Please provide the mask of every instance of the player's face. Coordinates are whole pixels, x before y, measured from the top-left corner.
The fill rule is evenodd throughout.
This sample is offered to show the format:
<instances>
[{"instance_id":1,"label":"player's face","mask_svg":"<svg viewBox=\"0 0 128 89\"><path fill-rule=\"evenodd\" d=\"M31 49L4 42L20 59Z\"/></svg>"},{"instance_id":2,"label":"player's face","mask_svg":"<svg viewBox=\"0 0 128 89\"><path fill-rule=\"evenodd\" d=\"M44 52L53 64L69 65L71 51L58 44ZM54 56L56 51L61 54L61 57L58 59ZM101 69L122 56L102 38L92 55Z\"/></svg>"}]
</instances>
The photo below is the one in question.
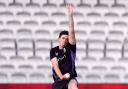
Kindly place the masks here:
<instances>
[{"instance_id":1,"label":"player's face","mask_svg":"<svg viewBox=\"0 0 128 89\"><path fill-rule=\"evenodd\" d=\"M63 48L67 45L68 41L68 35L62 35L59 39L59 46L61 46Z\"/></svg>"}]
</instances>

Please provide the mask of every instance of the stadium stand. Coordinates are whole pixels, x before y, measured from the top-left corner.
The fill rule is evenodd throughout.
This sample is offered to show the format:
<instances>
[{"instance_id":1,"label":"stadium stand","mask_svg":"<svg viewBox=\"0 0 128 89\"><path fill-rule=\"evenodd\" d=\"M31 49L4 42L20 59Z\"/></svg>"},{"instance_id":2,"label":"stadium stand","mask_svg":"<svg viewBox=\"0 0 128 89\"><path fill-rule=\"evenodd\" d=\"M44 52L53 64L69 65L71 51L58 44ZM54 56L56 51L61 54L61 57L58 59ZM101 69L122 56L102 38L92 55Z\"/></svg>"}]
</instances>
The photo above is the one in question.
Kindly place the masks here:
<instances>
[{"instance_id":1,"label":"stadium stand","mask_svg":"<svg viewBox=\"0 0 128 89\"><path fill-rule=\"evenodd\" d=\"M66 3L66 0L0 0L0 89L38 89L51 89L51 83L53 82L52 75L51 66L50 62L49 55L50 48L56 46L57 44L58 33L62 30L68 29L67 15L65 7ZM127 89L128 87L127 83L128 83L128 38L128 11L127 13L128 7L128 0L79 0L74 7L74 12L73 14L75 23L75 28L77 43L77 48L76 67L78 74L79 89L113 89L111 88L120 89Z\"/></svg>"}]
</instances>

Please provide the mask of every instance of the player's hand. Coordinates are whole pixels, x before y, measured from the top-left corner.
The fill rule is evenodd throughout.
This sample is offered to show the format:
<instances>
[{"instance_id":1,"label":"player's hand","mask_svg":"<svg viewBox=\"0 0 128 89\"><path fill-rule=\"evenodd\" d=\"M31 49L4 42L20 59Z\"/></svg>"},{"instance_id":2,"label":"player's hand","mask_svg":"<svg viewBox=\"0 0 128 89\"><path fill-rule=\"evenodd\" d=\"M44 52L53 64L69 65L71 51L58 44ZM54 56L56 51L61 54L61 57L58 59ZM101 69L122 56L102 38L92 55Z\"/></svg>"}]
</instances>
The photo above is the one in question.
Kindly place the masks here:
<instances>
[{"instance_id":1,"label":"player's hand","mask_svg":"<svg viewBox=\"0 0 128 89\"><path fill-rule=\"evenodd\" d=\"M66 7L69 15L72 15L73 14L73 10L74 6L71 4L66 4Z\"/></svg>"},{"instance_id":2,"label":"player's hand","mask_svg":"<svg viewBox=\"0 0 128 89\"><path fill-rule=\"evenodd\" d=\"M71 74L68 73L64 74L64 78L67 79L71 78L70 77L70 75Z\"/></svg>"},{"instance_id":3,"label":"player's hand","mask_svg":"<svg viewBox=\"0 0 128 89\"><path fill-rule=\"evenodd\" d=\"M70 78L70 74L68 73L65 74L61 77L59 78L62 80L68 80Z\"/></svg>"}]
</instances>

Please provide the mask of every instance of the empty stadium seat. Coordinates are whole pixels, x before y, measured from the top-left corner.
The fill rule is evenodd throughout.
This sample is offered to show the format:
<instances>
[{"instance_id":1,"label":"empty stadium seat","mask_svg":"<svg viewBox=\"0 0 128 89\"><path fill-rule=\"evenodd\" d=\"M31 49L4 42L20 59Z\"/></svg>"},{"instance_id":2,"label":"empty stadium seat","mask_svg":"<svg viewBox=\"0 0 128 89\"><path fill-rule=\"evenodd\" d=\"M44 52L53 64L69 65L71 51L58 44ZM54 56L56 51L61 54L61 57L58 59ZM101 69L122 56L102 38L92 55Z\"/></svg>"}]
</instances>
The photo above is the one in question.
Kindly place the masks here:
<instances>
[{"instance_id":1,"label":"empty stadium seat","mask_svg":"<svg viewBox=\"0 0 128 89\"><path fill-rule=\"evenodd\" d=\"M124 13L126 8L125 4L119 2L119 0L114 0L114 4L111 6L111 10L114 12L118 13L119 15L123 13L123 11ZM118 12L119 10L120 12L121 13Z\"/></svg>"},{"instance_id":2,"label":"empty stadium seat","mask_svg":"<svg viewBox=\"0 0 128 89\"><path fill-rule=\"evenodd\" d=\"M50 50L51 46L51 41L50 40L42 39L40 40L36 40L35 43L36 49L40 48L44 48L45 49Z\"/></svg>"},{"instance_id":3,"label":"empty stadium seat","mask_svg":"<svg viewBox=\"0 0 128 89\"><path fill-rule=\"evenodd\" d=\"M35 62L40 61L40 63L43 59L43 58L39 56L33 55L34 56L29 56L28 59L28 61L34 61Z\"/></svg>"},{"instance_id":4,"label":"empty stadium seat","mask_svg":"<svg viewBox=\"0 0 128 89\"><path fill-rule=\"evenodd\" d=\"M77 40L78 38L78 41L86 41L87 38L86 38L88 34L87 33L86 31L79 29L75 29L76 37Z\"/></svg>"},{"instance_id":5,"label":"empty stadium seat","mask_svg":"<svg viewBox=\"0 0 128 89\"><path fill-rule=\"evenodd\" d=\"M99 58L103 57L104 45L104 41L96 40L89 40L88 43L88 55L90 56L94 56L94 57L99 59Z\"/></svg>"},{"instance_id":6,"label":"empty stadium seat","mask_svg":"<svg viewBox=\"0 0 128 89\"><path fill-rule=\"evenodd\" d=\"M58 6L54 3L51 3L50 0L46 0L48 1L42 5L44 9L44 11L46 11L50 14L54 11L56 11L57 7ZM50 9L52 10L49 10Z\"/></svg>"},{"instance_id":7,"label":"empty stadium seat","mask_svg":"<svg viewBox=\"0 0 128 89\"><path fill-rule=\"evenodd\" d=\"M39 11L35 11L33 14L32 18L38 22L38 26L41 26L41 23L44 21L49 19L49 13L47 11L41 10L37 10Z\"/></svg>"},{"instance_id":8,"label":"empty stadium seat","mask_svg":"<svg viewBox=\"0 0 128 89\"><path fill-rule=\"evenodd\" d=\"M17 16L22 18L22 20L25 16L26 18L32 15L31 14L31 13L27 11L18 11L16 14Z\"/></svg>"},{"instance_id":9,"label":"empty stadium seat","mask_svg":"<svg viewBox=\"0 0 128 89\"><path fill-rule=\"evenodd\" d=\"M14 15L12 12L5 9L6 10L2 10L0 13L0 17L3 17L0 19L6 20L12 18ZM8 16L8 18L5 17Z\"/></svg>"},{"instance_id":10,"label":"empty stadium seat","mask_svg":"<svg viewBox=\"0 0 128 89\"><path fill-rule=\"evenodd\" d=\"M100 74L96 74L92 72L93 73L89 73L85 74L85 82L88 83L93 83L91 82L96 83L102 82L102 78L101 78Z\"/></svg>"},{"instance_id":11,"label":"empty stadium seat","mask_svg":"<svg viewBox=\"0 0 128 89\"><path fill-rule=\"evenodd\" d=\"M121 75L119 76L123 76L121 74L121 72L124 76L123 72L127 71L126 70L125 66L117 65L118 66L113 66L111 67L111 71L114 73L119 73Z\"/></svg>"},{"instance_id":12,"label":"empty stadium seat","mask_svg":"<svg viewBox=\"0 0 128 89\"><path fill-rule=\"evenodd\" d=\"M86 56L86 52L85 54L86 50L86 45L85 41L79 40L77 40L76 51L77 51L77 55L78 59L80 59Z\"/></svg>"},{"instance_id":13,"label":"empty stadium seat","mask_svg":"<svg viewBox=\"0 0 128 89\"><path fill-rule=\"evenodd\" d=\"M83 66L78 64L77 66L76 64L76 69L78 77L77 78L78 82L81 83L85 81L85 76L83 76L87 73L85 72L89 70L90 69L86 66Z\"/></svg>"},{"instance_id":14,"label":"empty stadium seat","mask_svg":"<svg viewBox=\"0 0 128 89\"><path fill-rule=\"evenodd\" d=\"M44 1L40 0L33 0L33 2L40 4L40 6L47 2L47 0L42 0Z\"/></svg>"},{"instance_id":15,"label":"empty stadium seat","mask_svg":"<svg viewBox=\"0 0 128 89\"><path fill-rule=\"evenodd\" d=\"M111 83L118 83L122 82L118 73L117 74L109 73L107 75L107 72L105 76L104 74L104 81L102 82Z\"/></svg>"},{"instance_id":16,"label":"empty stadium seat","mask_svg":"<svg viewBox=\"0 0 128 89\"><path fill-rule=\"evenodd\" d=\"M93 6L97 8L97 7L100 8L106 8L107 9L109 5L107 4L109 3L104 3L103 1L105 0L100 1L102 0L97 0L97 3Z\"/></svg>"},{"instance_id":17,"label":"empty stadium seat","mask_svg":"<svg viewBox=\"0 0 128 89\"><path fill-rule=\"evenodd\" d=\"M93 11L88 13L87 12L86 17L87 17L89 22L93 23L100 20L101 18L101 14L97 12Z\"/></svg>"},{"instance_id":18,"label":"empty stadium seat","mask_svg":"<svg viewBox=\"0 0 128 89\"><path fill-rule=\"evenodd\" d=\"M19 30L18 28L16 32L17 34L16 33L17 39L26 39L31 40L33 36L32 34L32 30L27 28L20 28Z\"/></svg>"},{"instance_id":19,"label":"empty stadium seat","mask_svg":"<svg viewBox=\"0 0 128 89\"><path fill-rule=\"evenodd\" d=\"M45 79L44 81L45 77L45 76L43 72L34 72L30 74L29 77L29 83L45 83L46 81Z\"/></svg>"},{"instance_id":20,"label":"empty stadium seat","mask_svg":"<svg viewBox=\"0 0 128 89\"><path fill-rule=\"evenodd\" d=\"M14 33L11 29L1 29L0 31L1 39L10 39L10 40L14 38L15 38Z\"/></svg>"},{"instance_id":21,"label":"empty stadium seat","mask_svg":"<svg viewBox=\"0 0 128 89\"><path fill-rule=\"evenodd\" d=\"M124 82L122 83L127 83L128 81L128 74L126 73L122 79L124 79L122 81Z\"/></svg>"},{"instance_id":22,"label":"empty stadium seat","mask_svg":"<svg viewBox=\"0 0 128 89\"><path fill-rule=\"evenodd\" d=\"M4 61L6 62L7 61L7 57L1 54L0 55L0 60L1 62Z\"/></svg>"},{"instance_id":23,"label":"empty stadium seat","mask_svg":"<svg viewBox=\"0 0 128 89\"><path fill-rule=\"evenodd\" d=\"M29 0L21 0L23 1L19 0L15 0L20 3L24 6L27 5L25 4L31 1Z\"/></svg>"},{"instance_id":24,"label":"empty stadium seat","mask_svg":"<svg viewBox=\"0 0 128 89\"><path fill-rule=\"evenodd\" d=\"M36 51L35 52L37 56L41 56L44 60L48 55L49 57L49 53L50 49L44 48L38 48L34 50Z\"/></svg>"},{"instance_id":25,"label":"empty stadium seat","mask_svg":"<svg viewBox=\"0 0 128 89\"><path fill-rule=\"evenodd\" d=\"M68 30L68 20L66 6L66 0L0 0L0 83L53 83L52 74L50 59L50 49L58 45L58 36L61 30ZM73 14L74 18L74 23L77 43L76 44L76 67L78 74L78 79L77 77L79 83L128 83L127 63L128 61L128 33L127 29L128 17L127 6L128 0L78 0L75 5Z\"/></svg>"},{"instance_id":26,"label":"empty stadium seat","mask_svg":"<svg viewBox=\"0 0 128 89\"><path fill-rule=\"evenodd\" d=\"M111 41L107 41L106 46L106 56L112 57L117 60L120 56L121 58L121 53L122 45L120 41L119 41L109 40Z\"/></svg>"},{"instance_id":27,"label":"empty stadium seat","mask_svg":"<svg viewBox=\"0 0 128 89\"><path fill-rule=\"evenodd\" d=\"M4 7L3 8L7 5L3 2L0 2L0 7Z\"/></svg>"},{"instance_id":28,"label":"empty stadium seat","mask_svg":"<svg viewBox=\"0 0 128 89\"><path fill-rule=\"evenodd\" d=\"M25 73L28 75L32 72L33 72L34 68L32 65L26 64L22 64L18 66L18 70L21 72ZM28 73L26 73L26 72L27 72Z\"/></svg>"},{"instance_id":29,"label":"empty stadium seat","mask_svg":"<svg viewBox=\"0 0 128 89\"><path fill-rule=\"evenodd\" d=\"M83 3L87 3L91 5L92 6L94 6L97 2L97 0L91 0L93 1L87 0L83 0Z\"/></svg>"},{"instance_id":30,"label":"empty stadium seat","mask_svg":"<svg viewBox=\"0 0 128 89\"><path fill-rule=\"evenodd\" d=\"M48 41L49 40L50 42L51 37L48 35L51 35L49 30L47 29L36 29L34 33L35 33L34 36L35 40L42 40L40 39L44 40L43 39Z\"/></svg>"},{"instance_id":31,"label":"empty stadium seat","mask_svg":"<svg viewBox=\"0 0 128 89\"><path fill-rule=\"evenodd\" d=\"M10 77L9 82L14 83L28 83L27 73L25 73L18 71L16 71L10 75Z\"/></svg>"},{"instance_id":32,"label":"empty stadium seat","mask_svg":"<svg viewBox=\"0 0 128 89\"><path fill-rule=\"evenodd\" d=\"M46 20L48 21L43 21L42 24L43 28L46 29L50 29L51 31L55 29L56 29L57 25L57 23L55 21L51 20Z\"/></svg>"},{"instance_id":33,"label":"empty stadium seat","mask_svg":"<svg viewBox=\"0 0 128 89\"><path fill-rule=\"evenodd\" d=\"M26 7L32 7L30 8L35 7L33 8L37 7L40 7L40 4L39 3L35 3L34 0L30 0L30 2L28 3L26 3Z\"/></svg>"},{"instance_id":34,"label":"empty stadium seat","mask_svg":"<svg viewBox=\"0 0 128 89\"><path fill-rule=\"evenodd\" d=\"M51 18L57 22L58 23L59 23L64 20L65 20L66 16L65 12L61 11L56 11L52 13L51 14Z\"/></svg>"},{"instance_id":35,"label":"empty stadium seat","mask_svg":"<svg viewBox=\"0 0 128 89\"><path fill-rule=\"evenodd\" d=\"M22 47L24 48L18 48L18 55L23 56L26 58L29 56L32 56L33 54L33 49L31 48L26 48Z\"/></svg>"},{"instance_id":36,"label":"empty stadium seat","mask_svg":"<svg viewBox=\"0 0 128 89\"><path fill-rule=\"evenodd\" d=\"M23 5L15 0L12 1L14 2L9 3L9 7L10 6L22 7Z\"/></svg>"},{"instance_id":37,"label":"empty stadium seat","mask_svg":"<svg viewBox=\"0 0 128 89\"><path fill-rule=\"evenodd\" d=\"M105 51L104 57L100 58L100 61L103 62L114 62L116 60L114 58L106 56L106 52Z\"/></svg>"},{"instance_id":38,"label":"empty stadium seat","mask_svg":"<svg viewBox=\"0 0 128 89\"><path fill-rule=\"evenodd\" d=\"M8 73L0 72L0 83L6 83L4 84L9 83L9 76L6 74Z\"/></svg>"},{"instance_id":39,"label":"empty stadium seat","mask_svg":"<svg viewBox=\"0 0 128 89\"><path fill-rule=\"evenodd\" d=\"M33 20L29 21L25 21L24 24L26 26L38 26L38 22Z\"/></svg>"},{"instance_id":40,"label":"empty stadium seat","mask_svg":"<svg viewBox=\"0 0 128 89\"><path fill-rule=\"evenodd\" d=\"M14 40L8 39L2 39L1 42L1 52L2 50L1 54L9 58L10 56L15 55L15 44Z\"/></svg>"},{"instance_id":41,"label":"empty stadium seat","mask_svg":"<svg viewBox=\"0 0 128 89\"><path fill-rule=\"evenodd\" d=\"M1 2L7 5L14 0L1 0Z\"/></svg>"},{"instance_id":42,"label":"empty stadium seat","mask_svg":"<svg viewBox=\"0 0 128 89\"><path fill-rule=\"evenodd\" d=\"M78 27L79 31L80 29L84 31L84 30L88 29L87 28L90 28L92 23L91 22L82 20L83 21L78 21L76 24L76 28L77 26L76 30ZM85 29L85 28L86 28L86 29Z\"/></svg>"},{"instance_id":43,"label":"empty stadium seat","mask_svg":"<svg viewBox=\"0 0 128 89\"><path fill-rule=\"evenodd\" d=\"M24 61L25 60L24 56L15 55L11 55L13 56L10 56L10 61L13 62L17 62Z\"/></svg>"},{"instance_id":44,"label":"empty stadium seat","mask_svg":"<svg viewBox=\"0 0 128 89\"><path fill-rule=\"evenodd\" d=\"M14 29L14 26L16 28L21 26L21 22L18 20L10 20L6 22L6 25L10 28Z\"/></svg>"}]
</instances>

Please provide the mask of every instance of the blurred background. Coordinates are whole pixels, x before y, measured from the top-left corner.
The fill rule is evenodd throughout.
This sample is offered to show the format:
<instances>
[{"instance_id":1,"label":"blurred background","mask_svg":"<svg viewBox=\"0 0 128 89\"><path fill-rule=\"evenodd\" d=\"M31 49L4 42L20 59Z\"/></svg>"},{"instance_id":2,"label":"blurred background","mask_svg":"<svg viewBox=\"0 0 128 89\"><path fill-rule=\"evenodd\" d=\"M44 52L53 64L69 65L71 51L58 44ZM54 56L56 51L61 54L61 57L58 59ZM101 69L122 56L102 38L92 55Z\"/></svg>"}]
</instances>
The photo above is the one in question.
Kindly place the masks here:
<instances>
[{"instance_id":1,"label":"blurred background","mask_svg":"<svg viewBox=\"0 0 128 89\"><path fill-rule=\"evenodd\" d=\"M58 35L60 31L68 29L68 24L67 11L65 7L67 0L0 0L0 85L0 89L7 89L8 86L5 84L37 84L37 88L32 85L28 87L25 86L24 88L29 89L45 89L50 89L53 81L50 61L49 54L51 47L58 45L57 41ZM112 87L117 89L123 89L128 88L128 86L122 87L117 84L128 84L128 0L77 0L71 1L74 7L74 11L73 15L77 42L77 49L76 68L78 75L79 89L112 89ZM111 85L106 88L106 85L101 86L97 87L97 84L113 84L111 87ZM19 86L14 85L14 87L10 87L10 89L15 89ZM24 85L21 85L22 89Z\"/></svg>"}]
</instances>

